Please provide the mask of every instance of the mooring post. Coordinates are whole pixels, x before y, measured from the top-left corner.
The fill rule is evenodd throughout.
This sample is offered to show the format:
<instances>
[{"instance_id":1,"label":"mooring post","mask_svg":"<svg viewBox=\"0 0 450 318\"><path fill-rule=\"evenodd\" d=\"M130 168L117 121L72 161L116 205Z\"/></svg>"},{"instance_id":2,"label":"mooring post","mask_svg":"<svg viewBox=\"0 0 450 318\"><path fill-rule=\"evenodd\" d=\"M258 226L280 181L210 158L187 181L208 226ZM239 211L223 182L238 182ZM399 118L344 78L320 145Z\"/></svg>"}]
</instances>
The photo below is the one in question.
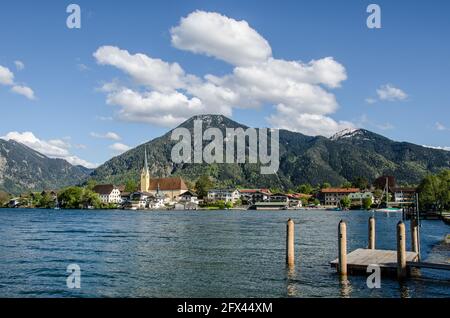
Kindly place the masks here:
<instances>
[{"instance_id":1,"label":"mooring post","mask_svg":"<svg viewBox=\"0 0 450 318\"><path fill-rule=\"evenodd\" d=\"M397 270L398 278L401 279L405 278L407 274L406 265L406 241L405 226L403 222L399 221L397 225Z\"/></svg>"},{"instance_id":2,"label":"mooring post","mask_svg":"<svg viewBox=\"0 0 450 318\"><path fill-rule=\"evenodd\" d=\"M368 249L375 249L375 219L372 215L369 219L368 239L369 243L368 244Z\"/></svg>"},{"instance_id":3,"label":"mooring post","mask_svg":"<svg viewBox=\"0 0 450 318\"><path fill-rule=\"evenodd\" d=\"M418 254L419 253L418 234L418 223L417 219L411 219L410 224L411 239L411 243L412 251Z\"/></svg>"},{"instance_id":4,"label":"mooring post","mask_svg":"<svg viewBox=\"0 0 450 318\"><path fill-rule=\"evenodd\" d=\"M287 223L286 244L286 262L289 267L294 266L295 262L295 258L294 254L295 248L294 249L295 229L294 230L295 226L293 219L289 219Z\"/></svg>"},{"instance_id":5,"label":"mooring post","mask_svg":"<svg viewBox=\"0 0 450 318\"><path fill-rule=\"evenodd\" d=\"M340 275L347 275L347 242L346 223L342 220L341 220L338 227L338 250L339 248L338 255L338 271Z\"/></svg>"}]
</instances>

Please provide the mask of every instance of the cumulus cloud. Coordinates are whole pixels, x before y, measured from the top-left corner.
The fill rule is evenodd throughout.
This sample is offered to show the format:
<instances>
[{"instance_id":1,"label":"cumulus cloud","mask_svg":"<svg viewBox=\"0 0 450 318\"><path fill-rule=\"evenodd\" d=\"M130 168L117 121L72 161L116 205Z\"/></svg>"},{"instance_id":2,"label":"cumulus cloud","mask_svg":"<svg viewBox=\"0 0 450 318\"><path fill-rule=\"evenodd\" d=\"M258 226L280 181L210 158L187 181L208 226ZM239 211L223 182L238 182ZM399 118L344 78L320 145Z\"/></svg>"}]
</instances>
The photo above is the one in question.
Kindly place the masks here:
<instances>
[{"instance_id":1,"label":"cumulus cloud","mask_svg":"<svg viewBox=\"0 0 450 318\"><path fill-rule=\"evenodd\" d=\"M233 65L248 65L266 61L272 54L272 50L268 42L245 21L239 21L214 12L195 11L186 17L181 18L179 25L170 29L172 45L177 48L214 57L227 62Z\"/></svg>"},{"instance_id":2,"label":"cumulus cloud","mask_svg":"<svg viewBox=\"0 0 450 318\"><path fill-rule=\"evenodd\" d=\"M186 73L178 63L171 63L140 53L131 53L126 50L112 46L101 46L93 54L98 64L116 67L132 78L135 87L121 85L117 80L104 84L101 90L107 95L106 104L120 106L116 114L120 120L142 122L171 127L196 114L209 113L231 116L234 108L256 108L268 105L274 105L275 112L267 120L278 128L283 128L313 134L332 134L330 130L349 126L349 122L337 122L328 116L337 110L338 104L331 90L339 87L347 78L345 67L331 57L312 60L308 62L283 60L272 57L272 53L268 42L244 21L238 21L216 13L197 11L181 19L179 25L171 29L172 43L177 48L218 58L229 63L234 67L231 73L219 76L208 73L202 77ZM309 115L319 120L312 121L319 125L325 121L330 125L326 129L317 126L315 131L311 124L304 121ZM293 126L290 122L298 123Z\"/></svg>"},{"instance_id":3,"label":"cumulus cloud","mask_svg":"<svg viewBox=\"0 0 450 318\"><path fill-rule=\"evenodd\" d=\"M16 85L11 88L11 91L17 94L24 96L29 99L32 100L36 99L35 98L35 95L33 90L30 87L26 86L25 86Z\"/></svg>"},{"instance_id":4,"label":"cumulus cloud","mask_svg":"<svg viewBox=\"0 0 450 318\"><path fill-rule=\"evenodd\" d=\"M281 105L279 106L279 112L269 117L268 120L274 127L282 127L288 130L300 132L306 135L321 135L326 137L330 137L339 131L346 129L354 129L355 127L353 123L345 121L336 121L330 117L321 115L304 113L300 114L295 114L292 109L285 108Z\"/></svg>"},{"instance_id":5,"label":"cumulus cloud","mask_svg":"<svg viewBox=\"0 0 450 318\"><path fill-rule=\"evenodd\" d=\"M94 133L96 132L91 132L90 135L95 138L106 139L114 140L118 141L122 139L121 138L117 133L112 132L108 132L104 134Z\"/></svg>"},{"instance_id":6,"label":"cumulus cloud","mask_svg":"<svg viewBox=\"0 0 450 318\"><path fill-rule=\"evenodd\" d=\"M0 84L5 85L13 85L14 83L14 74L6 67L0 65Z\"/></svg>"},{"instance_id":7,"label":"cumulus cloud","mask_svg":"<svg viewBox=\"0 0 450 318\"><path fill-rule=\"evenodd\" d=\"M42 154L47 156L51 158L58 158L63 159L67 161L73 165L81 165L88 168L94 168L99 165L88 162L74 155L69 152L69 148L72 146L64 140L60 139L53 139L48 141L37 138L33 133L28 131L23 133L15 131L7 133L5 136L0 137L2 139L9 140L13 140L21 143Z\"/></svg>"},{"instance_id":8,"label":"cumulus cloud","mask_svg":"<svg viewBox=\"0 0 450 318\"><path fill-rule=\"evenodd\" d=\"M14 63L16 67L16 69L20 71L24 69L25 68L25 64L21 61L20 60L16 60L15 62L14 60Z\"/></svg>"},{"instance_id":9,"label":"cumulus cloud","mask_svg":"<svg viewBox=\"0 0 450 318\"><path fill-rule=\"evenodd\" d=\"M122 143L115 143L108 147L112 150L117 154L120 154L129 150L131 147Z\"/></svg>"},{"instance_id":10,"label":"cumulus cloud","mask_svg":"<svg viewBox=\"0 0 450 318\"><path fill-rule=\"evenodd\" d=\"M408 98L408 95L402 90L393 86L390 84L385 84L387 85L383 85L378 89L377 90L377 94L380 100L393 101L400 101L404 100Z\"/></svg>"},{"instance_id":11,"label":"cumulus cloud","mask_svg":"<svg viewBox=\"0 0 450 318\"><path fill-rule=\"evenodd\" d=\"M17 84L14 79L15 77L13 72L12 72L6 67L0 65L0 85L11 86L11 92L24 96L29 99L31 100L35 100L35 95L33 90L29 87L25 85ZM20 69L20 66L17 66L17 63L16 64L17 68ZM23 63L19 61L15 61L18 62Z\"/></svg>"}]
</instances>

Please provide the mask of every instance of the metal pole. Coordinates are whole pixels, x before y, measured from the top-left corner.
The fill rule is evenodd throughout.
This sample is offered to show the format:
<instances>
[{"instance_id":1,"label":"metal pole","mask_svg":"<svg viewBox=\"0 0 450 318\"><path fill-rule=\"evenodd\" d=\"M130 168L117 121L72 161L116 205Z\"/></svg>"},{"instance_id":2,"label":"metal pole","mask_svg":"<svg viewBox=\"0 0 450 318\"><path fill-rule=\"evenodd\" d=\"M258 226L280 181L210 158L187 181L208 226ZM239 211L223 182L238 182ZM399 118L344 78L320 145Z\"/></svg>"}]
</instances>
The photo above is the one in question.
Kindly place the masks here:
<instances>
[{"instance_id":1,"label":"metal pole","mask_svg":"<svg viewBox=\"0 0 450 318\"><path fill-rule=\"evenodd\" d=\"M417 243L418 257L419 262L421 258L421 248L420 231L421 223L420 219L419 202L419 195L420 194L416 193L416 203L417 209L416 207L417 213Z\"/></svg>"}]
</instances>

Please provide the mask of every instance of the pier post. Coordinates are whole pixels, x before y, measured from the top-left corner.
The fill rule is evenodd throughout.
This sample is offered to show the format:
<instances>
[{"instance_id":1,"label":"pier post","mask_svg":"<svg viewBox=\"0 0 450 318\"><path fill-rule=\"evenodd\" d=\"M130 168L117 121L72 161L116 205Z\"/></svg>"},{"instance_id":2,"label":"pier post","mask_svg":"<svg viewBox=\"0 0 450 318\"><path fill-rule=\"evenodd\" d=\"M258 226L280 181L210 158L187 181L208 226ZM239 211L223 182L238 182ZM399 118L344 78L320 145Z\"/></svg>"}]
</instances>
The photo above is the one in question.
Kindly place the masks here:
<instances>
[{"instance_id":1,"label":"pier post","mask_svg":"<svg viewBox=\"0 0 450 318\"><path fill-rule=\"evenodd\" d=\"M339 248L338 255L338 271L340 275L347 275L347 242L346 223L342 220L341 220L338 227L338 250Z\"/></svg>"},{"instance_id":2,"label":"pier post","mask_svg":"<svg viewBox=\"0 0 450 318\"><path fill-rule=\"evenodd\" d=\"M410 224L411 239L411 243L412 251L416 253L419 253L418 234L418 224L417 219L411 219Z\"/></svg>"},{"instance_id":3,"label":"pier post","mask_svg":"<svg viewBox=\"0 0 450 318\"><path fill-rule=\"evenodd\" d=\"M397 271L398 277L400 280L405 278L407 274L406 265L406 241L405 226L403 222L399 221L397 225Z\"/></svg>"},{"instance_id":4,"label":"pier post","mask_svg":"<svg viewBox=\"0 0 450 318\"><path fill-rule=\"evenodd\" d=\"M368 239L369 243L368 244L368 249L375 249L375 219L372 215L369 219Z\"/></svg>"},{"instance_id":5,"label":"pier post","mask_svg":"<svg viewBox=\"0 0 450 318\"><path fill-rule=\"evenodd\" d=\"M293 220L289 219L287 223L286 244L286 262L289 267L294 266L295 262L295 257L294 253L295 249L294 246L295 232L295 225Z\"/></svg>"}]
</instances>

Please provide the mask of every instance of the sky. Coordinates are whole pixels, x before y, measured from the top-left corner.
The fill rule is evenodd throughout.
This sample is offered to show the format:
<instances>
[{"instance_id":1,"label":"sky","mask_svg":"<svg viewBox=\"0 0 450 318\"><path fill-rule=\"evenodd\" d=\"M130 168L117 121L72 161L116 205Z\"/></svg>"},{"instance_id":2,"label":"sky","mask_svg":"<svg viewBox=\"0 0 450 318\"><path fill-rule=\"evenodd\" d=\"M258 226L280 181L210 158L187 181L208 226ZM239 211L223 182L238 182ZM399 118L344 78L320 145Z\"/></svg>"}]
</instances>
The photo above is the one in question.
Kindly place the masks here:
<instances>
[{"instance_id":1,"label":"sky","mask_svg":"<svg viewBox=\"0 0 450 318\"><path fill-rule=\"evenodd\" d=\"M330 136L343 129L363 128L396 140L450 150L450 91L448 75L450 71L450 1L421 1L323 1L226 0L114 1L29 1L2 1L0 13L0 138L17 140L50 157L62 158L92 168L129 149L161 135L195 114L222 114L248 126L282 128L310 135ZM66 7L72 3L80 5L81 28L68 28ZM368 28L366 21L370 14L365 10L373 2L381 9L381 28Z\"/></svg>"}]
</instances>

